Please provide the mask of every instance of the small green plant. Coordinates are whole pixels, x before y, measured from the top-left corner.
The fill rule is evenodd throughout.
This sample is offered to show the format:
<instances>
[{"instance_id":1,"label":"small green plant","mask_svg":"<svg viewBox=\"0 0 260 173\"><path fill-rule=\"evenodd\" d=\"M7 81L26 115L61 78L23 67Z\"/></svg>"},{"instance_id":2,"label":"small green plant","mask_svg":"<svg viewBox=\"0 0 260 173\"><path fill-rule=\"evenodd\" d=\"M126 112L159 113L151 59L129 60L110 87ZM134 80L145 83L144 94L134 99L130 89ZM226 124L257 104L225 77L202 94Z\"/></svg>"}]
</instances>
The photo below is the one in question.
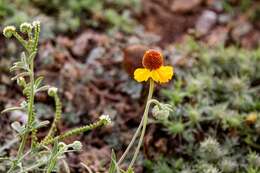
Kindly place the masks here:
<instances>
[{"instance_id":1,"label":"small green plant","mask_svg":"<svg viewBox=\"0 0 260 173\"><path fill-rule=\"evenodd\" d=\"M237 172L242 173L255 172L259 172L258 154L253 153L259 151L260 113L260 97L259 93L260 85L260 49L250 50L246 50L242 48L218 46L213 48L197 42L191 38L185 44L177 45L174 53L167 56L174 57L176 53L182 57L186 63L180 67L176 66L176 79L173 84L172 88L164 89L161 93L168 101L167 103L175 108L165 119L156 119L156 123L164 127L159 131L163 135L171 136L166 146L176 146L167 150L169 155L165 154L161 159L154 159L152 165L146 165L151 172L156 172L161 165L163 170L166 167L177 172L185 171L197 173L206 172L210 170L214 172ZM179 167L174 164L179 159L184 160Z\"/></svg>"},{"instance_id":2,"label":"small green plant","mask_svg":"<svg viewBox=\"0 0 260 173\"><path fill-rule=\"evenodd\" d=\"M105 115L100 116L99 120L92 124L70 130L61 134L57 134L57 124L60 122L62 113L62 105L59 97L57 88L46 85L42 85L43 77L36 77L34 71L34 60L36 56L40 33L40 21L36 21L32 23L22 23L20 26L21 35L19 34L14 26L8 26L4 28L3 33L6 38L15 37L25 50L21 55L20 60L14 63L10 70L16 72L16 76L11 79L16 80L18 85L21 87L26 98L27 99L20 104L20 107L11 107L1 111L4 113L16 110L24 111L27 115L27 121L24 125L13 121L12 126L17 133L20 143L17 155L14 157L3 157L0 161L8 161L10 166L8 171L8 173L17 172L29 172L33 171L50 173L58 169L59 161L63 159L64 154L68 152L77 151L81 150L82 145L79 141L75 141L71 144L66 144L62 142L65 138L85 132L108 124L111 122L109 117ZM46 126L50 123L47 121L40 121L36 118L35 101L34 102L35 94L39 92L48 92L48 95L54 99L55 103L55 112L54 119L46 136L42 139L38 139L37 134L39 128ZM30 144L29 149L24 148L29 142Z\"/></svg>"},{"instance_id":3,"label":"small green plant","mask_svg":"<svg viewBox=\"0 0 260 173\"><path fill-rule=\"evenodd\" d=\"M103 29L106 31L122 31L127 33L132 32L137 22L134 18L135 13L139 13L140 5L141 4L139 0L117 0L113 1L107 0L79 0L75 1L67 0L57 0L53 1L45 0L34 0L30 1L26 0L0 0L0 21L5 25L14 24L14 23L18 25L24 21L29 21L31 20L30 16L37 16L36 18L41 20L48 21L43 28L44 31L43 36L44 38L49 37L53 38L56 32L76 32L82 26L88 26L96 28Z\"/></svg>"},{"instance_id":4,"label":"small green plant","mask_svg":"<svg viewBox=\"0 0 260 173\"><path fill-rule=\"evenodd\" d=\"M146 51L144 55L142 60L143 68L137 68L134 73L134 79L138 82L144 82L149 81L149 90L146 103L145 109L143 114L142 119L132 139L125 151L117 162L114 154L113 154L110 168L108 173L115 173L113 172L121 173L119 172L126 173L134 173L133 168L134 164L137 159L141 146L142 145L148 122L148 115L151 104L155 104L156 105L153 110L154 117L161 119L171 111L173 109L168 105L161 103L155 99L152 99L154 89L155 85L155 82L160 83L166 83L170 81L174 73L172 66L164 66L163 62L164 62L163 56L160 52L156 50L151 49ZM129 165L126 171L122 170L120 166L127 156L130 150L133 146L139 135L140 137L133 156Z\"/></svg>"}]
</instances>

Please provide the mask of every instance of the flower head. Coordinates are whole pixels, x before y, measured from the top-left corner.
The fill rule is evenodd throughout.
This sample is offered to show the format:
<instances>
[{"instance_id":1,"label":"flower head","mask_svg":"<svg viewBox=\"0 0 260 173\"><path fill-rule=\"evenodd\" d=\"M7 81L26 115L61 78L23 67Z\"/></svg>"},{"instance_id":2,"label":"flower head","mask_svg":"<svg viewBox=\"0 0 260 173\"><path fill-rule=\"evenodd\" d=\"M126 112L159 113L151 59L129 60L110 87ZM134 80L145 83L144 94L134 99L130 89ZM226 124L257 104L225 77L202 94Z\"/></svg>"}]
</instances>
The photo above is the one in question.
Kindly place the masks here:
<instances>
[{"instance_id":1,"label":"flower head","mask_svg":"<svg viewBox=\"0 0 260 173\"><path fill-rule=\"evenodd\" d=\"M98 118L102 121L103 121L104 125L111 124L112 122L109 116L110 115L102 115Z\"/></svg>"},{"instance_id":2,"label":"flower head","mask_svg":"<svg viewBox=\"0 0 260 173\"><path fill-rule=\"evenodd\" d=\"M82 149L82 145L80 141L74 141L72 144L73 149L79 151Z\"/></svg>"},{"instance_id":3,"label":"flower head","mask_svg":"<svg viewBox=\"0 0 260 173\"><path fill-rule=\"evenodd\" d=\"M32 30L33 26L29 23L25 22L26 23L22 23L20 26L20 31L23 33L30 33Z\"/></svg>"},{"instance_id":4,"label":"flower head","mask_svg":"<svg viewBox=\"0 0 260 173\"><path fill-rule=\"evenodd\" d=\"M40 25L40 21L35 21L32 23L33 27L38 27Z\"/></svg>"},{"instance_id":5,"label":"flower head","mask_svg":"<svg viewBox=\"0 0 260 173\"><path fill-rule=\"evenodd\" d=\"M139 82L147 81L150 78L156 82L162 83L166 83L167 82L172 78L173 74L173 67L171 66L163 66L164 60L162 55L159 51L151 49L147 51L146 51L144 55L142 60L142 64L144 68L139 68L135 70L134 75L135 80Z\"/></svg>"},{"instance_id":6,"label":"flower head","mask_svg":"<svg viewBox=\"0 0 260 173\"><path fill-rule=\"evenodd\" d=\"M53 96L57 93L58 89L55 87L50 87L48 90L48 95L52 97L55 97Z\"/></svg>"},{"instance_id":7,"label":"flower head","mask_svg":"<svg viewBox=\"0 0 260 173\"><path fill-rule=\"evenodd\" d=\"M153 70L160 68L163 64L163 59L162 55L159 51L153 50L152 49L147 51L146 51L143 57L142 62L143 66L148 69Z\"/></svg>"},{"instance_id":8,"label":"flower head","mask_svg":"<svg viewBox=\"0 0 260 173\"><path fill-rule=\"evenodd\" d=\"M11 38L16 31L16 28L13 26L8 26L6 27L5 27L3 31L3 35L7 38Z\"/></svg>"}]
</instances>

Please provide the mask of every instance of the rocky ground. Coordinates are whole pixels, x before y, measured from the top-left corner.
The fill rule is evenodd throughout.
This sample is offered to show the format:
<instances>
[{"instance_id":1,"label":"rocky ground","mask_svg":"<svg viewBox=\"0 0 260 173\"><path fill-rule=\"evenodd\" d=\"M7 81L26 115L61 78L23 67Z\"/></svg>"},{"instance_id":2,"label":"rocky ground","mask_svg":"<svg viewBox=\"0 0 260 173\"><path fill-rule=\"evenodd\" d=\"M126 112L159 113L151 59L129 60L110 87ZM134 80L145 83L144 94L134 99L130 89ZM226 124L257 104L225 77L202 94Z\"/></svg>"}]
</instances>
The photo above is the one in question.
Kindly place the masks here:
<instances>
[{"instance_id":1,"label":"rocky ground","mask_svg":"<svg viewBox=\"0 0 260 173\"><path fill-rule=\"evenodd\" d=\"M107 165L110 161L110 155L112 147L120 155L129 142L140 120L144 105L145 85L136 83L131 77L133 70L140 65L142 54L146 48L159 48L165 53L168 63L179 67L187 62L176 54L172 53L175 44L184 42L190 36L194 37L197 41L205 43L210 46L225 45L237 45L251 50L260 44L260 17L259 1L253 1L251 6L243 10L239 1L233 0L226 6L218 0L142 0L142 10L134 16L138 23L133 33L129 34L118 32L111 34L91 28L80 28L77 32L66 34L57 32L54 38L42 39L36 61L36 73L45 77L44 83L58 87L63 105L63 111L62 122L59 126L59 131L61 132L70 128L93 122L102 114L110 114L113 124L108 127L68 139L66 143L76 139L82 141L84 148L82 152L68 155L68 163L73 170L82 172L86 171L78 163L82 162L89 166L94 172L104 172ZM17 46L16 41L6 41L1 34L0 43L0 110L11 105L17 105L24 100L21 90L10 79L12 75L9 71L12 62L16 59L17 53L21 51L21 47ZM1 115L0 122L2 129L0 133L0 143L3 144L12 141L14 134L10 126L11 121L17 120L23 122L27 119L23 112L16 111L8 115ZM53 113L53 101L44 93L36 96L36 106L38 118L51 120ZM0 151L12 155L16 153L16 144ZM158 140L156 145L162 146L165 139ZM42 129L39 138L45 134L46 129ZM162 151L155 152L167 152L167 148L159 147ZM155 95L157 99L161 97L157 89ZM151 132L146 135L146 141L150 139ZM142 172L144 167L140 166L137 172ZM44 31L45 23L41 23ZM165 89L169 86L161 86ZM146 153L146 158L150 155Z\"/></svg>"}]
</instances>

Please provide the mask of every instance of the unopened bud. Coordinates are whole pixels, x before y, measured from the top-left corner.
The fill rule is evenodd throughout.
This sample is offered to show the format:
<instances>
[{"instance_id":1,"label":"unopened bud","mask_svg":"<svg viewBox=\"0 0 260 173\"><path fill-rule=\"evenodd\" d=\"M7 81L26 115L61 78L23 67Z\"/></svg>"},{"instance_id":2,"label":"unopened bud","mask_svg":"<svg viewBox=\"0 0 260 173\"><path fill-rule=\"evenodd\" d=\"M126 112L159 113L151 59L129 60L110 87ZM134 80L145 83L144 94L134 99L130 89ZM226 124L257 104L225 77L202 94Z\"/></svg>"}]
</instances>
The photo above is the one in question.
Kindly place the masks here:
<instances>
[{"instance_id":1,"label":"unopened bud","mask_svg":"<svg viewBox=\"0 0 260 173\"><path fill-rule=\"evenodd\" d=\"M23 33L30 33L31 32L33 27L32 26L30 23L24 22L26 23L22 23L20 26L20 31Z\"/></svg>"},{"instance_id":2,"label":"unopened bud","mask_svg":"<svg viewBox=\"0 0 260 173\"><path fill-rule=\"evenodd\" d=\"M54 97L57 93L58 89L55 87L50 87L48 90L48 95L52 97Z\"/></svg>"},{"instance_id":3,"label":"unopened bud","mask_svg":"<svg viewBox=\"0 0 260 173\"><path fill-rule=\"evenodd\" d=\"M22 87L25 87L26 86L26 82L24 78L23 77L19 77L17 80L17 84Z\"/></svg>"},{"instance_id":4,"label":"unopened bud","mask_svg":"<svg viewBox=\"0 0 260 173\"><path fill-rule=\"evenodd\" d=\"M39 27L40 25L40 21L35 21L32 23L33 27Z\"/></svg>"},{"instance_id":5,"label":"unopened bud","mask_svg":"<svg viewBox=\"0 0 260 173\"><path fill-rule=\"evenodd\" d=\"M99 119L102 121L103 121L104 125L111 124L112 121L111 120L109 116L110 115L101 115Z\"/></svg>"},{"instance_id":6,"label":"unopened bud","mask_svg":"<svg viewBox=\"0 0 260 173\"><path fill-rule=\"evenodd\" d=\"M170 113L168 109L164 109L162 108L160 109L158 105L157 105L153 107L152 112L153 116L157 119L160 120L164 120L168 119Z\"/></svg>"},{"instance_id":7,"label":"unopened bud","mask_svg":"<svg viewBox=\"0 0 260 173\"><path fill-rule=\"evenodd\" d=\"M60 148L63 148L67 146L64 142L59 142L58 147L58 148L62 149Z\"/></svg>"},{"instance_id":8,"label":"unopened bud","mask_svg":"<svg viewBox=\"0 0 260 173\"><path fill-rule=\"evenodd\" d=\"M77 151L80 151L82 149L82 145L80 141L74 141L72 145L72 148Z\"/></svg>"},{"instance_id":9,"label":"unopened bud","mask_svg":"<svg viewBox=\"0 0 260 173\"><path fill-rule=\"evenodd\" d=\"M5 27L3 31L3 35L7 38L11 38L16 31L16 28L13 26L8 26L6 27Z\"/></svg>"}]
</instances>

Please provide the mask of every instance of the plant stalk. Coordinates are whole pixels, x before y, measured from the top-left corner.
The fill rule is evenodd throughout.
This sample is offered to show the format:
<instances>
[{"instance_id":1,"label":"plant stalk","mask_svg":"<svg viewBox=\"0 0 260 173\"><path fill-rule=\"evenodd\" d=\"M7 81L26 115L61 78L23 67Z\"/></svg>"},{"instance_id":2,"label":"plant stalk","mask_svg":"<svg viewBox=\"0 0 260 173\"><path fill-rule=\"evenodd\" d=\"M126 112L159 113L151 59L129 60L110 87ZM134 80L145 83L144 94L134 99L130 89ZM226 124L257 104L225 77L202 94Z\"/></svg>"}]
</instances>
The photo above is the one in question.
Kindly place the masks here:
<instances>
[{"instance_id":1,"label":"plant stalk","mask_svg":"<svg viewBox=\"0 0 260 173\"><path fill-rule=\"evenodd\" d=\"M149 91L148 95L145 110L140 123L137 130L136 131L132 139L127 148L117 163L119 166L125 158L129 152L135 141L139 134L142 128L142 133L138 143L139 148L136 148L136 150L133 158L135 160L137 156L140 149L140 147L139 145L141 145L143 140L144 135L146 126L147 125L148 115L149 107L152 102L151 102L153 94L154 86L154 82L151 78L150 81ZM135 162L133 160L131 161Z\"/></svg>"},{"instance_id":2,"label":"plant stalk","mask_svg":"<svg viewBox=\"0 0 260 173\"><path fill-rule=\"evenodd\" d=\"M154 88L154 81L151 79L150 78L150 83L149 92L146 105L145 110L143 116L144 117L143 126L140 138L136 149L134 155L130 164L128 168L129 169L131 169L134 163L135 162L137 157L140 150L140 148L142 144L145 133L148 120L148 116L150 104L153 103L149 101L153 98L152 97Z\"/></svg>"},{"instance_id":3,"label":"plant stalk","mask_svg":"<svg viewBox=\"0 0 260 173\"><path fill-rule=\"evenodd\" d=\"M21 143L19 147L18 154L18 161L21 156L22 156L25 146L26 142L30 132L29 128L31 127L33 120L33 112L34 96L34 66L32 62L30 65L30 93L29 97L28 112L28 118L26 126L27 130L25 134L22 136L22 140Z\"/></svg>"}]
</instances>

